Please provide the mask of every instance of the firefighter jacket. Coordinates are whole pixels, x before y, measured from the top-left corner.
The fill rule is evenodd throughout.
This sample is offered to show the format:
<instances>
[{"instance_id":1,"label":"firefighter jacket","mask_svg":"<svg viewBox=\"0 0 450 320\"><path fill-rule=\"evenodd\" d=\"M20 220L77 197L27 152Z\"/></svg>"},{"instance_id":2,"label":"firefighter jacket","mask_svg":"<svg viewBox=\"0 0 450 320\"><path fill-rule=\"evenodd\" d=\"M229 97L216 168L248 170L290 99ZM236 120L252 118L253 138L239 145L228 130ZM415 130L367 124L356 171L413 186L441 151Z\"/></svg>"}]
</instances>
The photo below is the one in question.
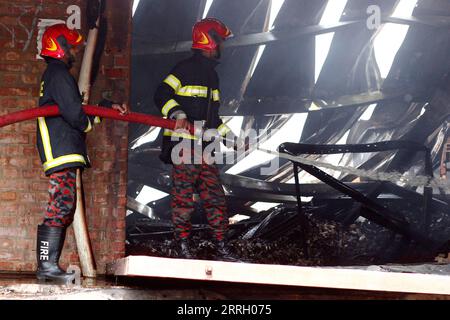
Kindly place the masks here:
<instances>
[{"instance_id":1,"label":"firefighter jacket","mask_svg":"<svg viewBox=\"0 0 450 320\"><path fill-rule=\"evenodd\" d=\"M158 87L154 96L154 102L164 117L175 119L180 112L184 112L189 120L192 124L196 121L204 121L204 128L213 129L217 129L220 135L225 136L230 130L227 125L223 123L219 116L220 99L219 84L219 80L215 68L219 62L203 56L200 52L195 51L190 58L180 61ZM170 139L174 136L193 140L197 139L194 136L187 134L180 133L165 129L163 135L162 153L160 157L163 162L170 163L169 157L170 151L177 142Z\"/></svg>"},{"instance_id":2,"label":"firefighter jacket","mask_svg":"<svg viewBox=\"0 0 450 320\"><path fill-rule=\"evenodd\" d=\"M37 120L37 146L46 176L65 168L78 167L90 167L89 163L85 141L86 133L92 130L93 124L101 121L98 117L90 117L85 114L82 108L82 100L77 83L69 71L69 69L65 63L56 59L48 59L48 65L42 77L41 82L39 106L54 105L58 105L61 116L51 117L39 117Z\"/></svg>"}]
</instances>

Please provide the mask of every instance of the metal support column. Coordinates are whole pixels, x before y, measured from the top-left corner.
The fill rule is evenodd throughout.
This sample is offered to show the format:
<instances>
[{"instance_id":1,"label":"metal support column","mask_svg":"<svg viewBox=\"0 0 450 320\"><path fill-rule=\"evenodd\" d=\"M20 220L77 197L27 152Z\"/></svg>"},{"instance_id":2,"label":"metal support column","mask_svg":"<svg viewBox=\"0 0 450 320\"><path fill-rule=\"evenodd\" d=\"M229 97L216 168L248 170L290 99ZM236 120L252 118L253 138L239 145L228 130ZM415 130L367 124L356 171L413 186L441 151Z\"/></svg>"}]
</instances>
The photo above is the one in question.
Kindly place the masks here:
<instances>
[{"instance_id":1,"label":"metal support column","mask_svg":"<svg viewBox=\"0 0 450 320\"><path fill-rule=\"evenodd\" d=\"M302 243L303 249L305 256L306 259L309 259L309 251L307 243L308 235L308 223L306 215L303 211L302 208L301 195L300 190L300 186L298 172L299 172L298 168L298 164L295 162L293 162L294 170L295 184L297 203L297 208L299 216L302 232Z\"/></svg>"}]
</instances>

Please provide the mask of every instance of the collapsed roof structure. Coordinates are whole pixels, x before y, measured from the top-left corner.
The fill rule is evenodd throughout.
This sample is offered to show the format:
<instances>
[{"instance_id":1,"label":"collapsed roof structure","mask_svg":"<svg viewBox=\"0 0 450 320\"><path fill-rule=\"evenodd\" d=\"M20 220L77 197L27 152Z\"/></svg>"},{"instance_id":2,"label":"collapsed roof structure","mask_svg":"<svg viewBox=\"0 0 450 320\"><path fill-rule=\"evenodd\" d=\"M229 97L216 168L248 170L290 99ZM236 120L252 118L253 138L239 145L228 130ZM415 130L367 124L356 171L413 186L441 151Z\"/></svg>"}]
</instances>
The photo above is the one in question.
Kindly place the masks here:
<instances>
[{"instance_id":1,"label":"collapsed roof structure","mask_svg":"<svg viewBox=\"0 0 450 320\"><path fill-rule=\"evenodd\" d=\"M450 4L444 0L247 0L186 0L141 1L137 4L133 19L132 110L159 116L159 111L153 104L153 91L176 62L190 55L192 25L204 16L220 18L233 30L234 38L226 42L221 63L217 69L221 80L221 116L234 132L256 130L260 147L239 155L224 147L225 159L236 159L219 165L229 204L230 216L238 214L249 216L246 227L270 226L271 219L284 208L293 214L275 220L270 239L300 225L304 235L307 229L305 219L318 217L347 226L357 223L370 229L371 241L378 243L377 254L385 262L398 257L412 242L433 254L445 248L450 236L450 188L448 179L450 94ZM158 160L161 128L131 125L129 134L128 205L128 241L154 239L155 235L170 234L170 167ZM249 229L235 227L235 237L250 238ZM193 222L201 226L206 221L197 213ZM303 156L295 160L282 155ZM384 250L388 246L396 250Z\"/></svg>"}]
</instances>

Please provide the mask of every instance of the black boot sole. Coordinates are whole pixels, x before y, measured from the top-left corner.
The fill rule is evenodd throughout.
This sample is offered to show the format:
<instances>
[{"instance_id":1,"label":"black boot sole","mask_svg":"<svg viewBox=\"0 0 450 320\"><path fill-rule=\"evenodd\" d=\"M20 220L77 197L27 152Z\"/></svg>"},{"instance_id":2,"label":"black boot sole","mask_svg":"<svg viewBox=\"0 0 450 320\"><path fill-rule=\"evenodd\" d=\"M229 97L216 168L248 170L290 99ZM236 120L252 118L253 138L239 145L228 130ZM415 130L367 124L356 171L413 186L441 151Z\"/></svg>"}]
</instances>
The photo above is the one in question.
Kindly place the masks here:
<instances>
[{"instance_id":1,"label":"black boot sole","mask_svg":"<svg viewBox=\"0 0 450 320\"><path fill-rule=\"evenodd\" d=\"M75 282L75 275L67 277L61 277L48 275L36 274L36 277L39 283L46 284L44 283L64 284L74 284Z\"/></svg>"}]
</instances>

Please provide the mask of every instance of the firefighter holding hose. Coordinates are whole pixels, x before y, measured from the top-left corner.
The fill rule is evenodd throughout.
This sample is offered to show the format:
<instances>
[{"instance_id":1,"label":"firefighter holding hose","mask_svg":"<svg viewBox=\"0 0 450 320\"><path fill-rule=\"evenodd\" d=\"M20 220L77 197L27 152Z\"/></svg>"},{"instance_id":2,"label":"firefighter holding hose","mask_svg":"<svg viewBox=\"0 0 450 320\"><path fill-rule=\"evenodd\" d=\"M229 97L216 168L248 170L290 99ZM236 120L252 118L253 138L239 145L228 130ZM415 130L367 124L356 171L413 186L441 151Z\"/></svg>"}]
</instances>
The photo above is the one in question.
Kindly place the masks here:
<instances>
[{"instance_id":1,"label":"firefighter holding hose","mask_svg":"<svg viewBox=\"0 0 450 320\"><path fill-rule=\"evenodd\" d=\"M162 152L160 157L163 162L173 165L172 172L172 198L171 207L176 239L179 243L180 250L184 258L193 258L189 240L191 225L190 219L194 209L193 193L198 193L203 203L203 208L206 213L208 222L212 230L217 254L216 258L220 260L237 261L230 252L225 241L225 234L228 224L225 197L216 164L206 161L202 152L214 136L218 138L225 136L230 137L230 129L221 120L218 113L220 104L219 79L215 68L218 64L221 54L222 43L232 35L230 29L218 19L206 18L196 23L193 28L192 37L192 47L193 55L189 58L179 62L158 87L154 96L155 103L160 110L163 116L176 121L175 131L165 129L163 136ZM203 142L191 134L186 130L192 125L200 122L203 129ZM186 142L191 146L189 150L183 149L183 154L179 154L177 144ZM195 146L201 144L199 155ZM179 160L180 156L187 161L173 161Z\"/></svg>"},{"instance_id":2,"label":"firefighter holding hose","mask_svg":"<svg viewBox=\"0 0 450 320\"><path fill-rule=\"evenodd\" d=\"M75 274L67 273L61 269L58 263L65 240L66 230L72 223L76 206L76 168L89 168L89 162L85 140L86 134L92 130L94 123L100 123L100 118L87 116L82 109L82 100L77 83L69 71L74 61L77 53L83 45L83 37L78 31L69 29L65 24L57 24L47 28L43 35L41 55L48 65L41 79L39 106L58 105L61 116L49 117L40 117L37 121L37 147L45 174L49 179L49 193L50 197L45 212L45 216L42 224L38 225L37 236L37 260L38 266L36 275L38 279L68 283L73 281ZM123 114L128 113L128 106L124 104L117 104L104 100L100 105L111 107Z\"/></svg>"}]
</instances>

